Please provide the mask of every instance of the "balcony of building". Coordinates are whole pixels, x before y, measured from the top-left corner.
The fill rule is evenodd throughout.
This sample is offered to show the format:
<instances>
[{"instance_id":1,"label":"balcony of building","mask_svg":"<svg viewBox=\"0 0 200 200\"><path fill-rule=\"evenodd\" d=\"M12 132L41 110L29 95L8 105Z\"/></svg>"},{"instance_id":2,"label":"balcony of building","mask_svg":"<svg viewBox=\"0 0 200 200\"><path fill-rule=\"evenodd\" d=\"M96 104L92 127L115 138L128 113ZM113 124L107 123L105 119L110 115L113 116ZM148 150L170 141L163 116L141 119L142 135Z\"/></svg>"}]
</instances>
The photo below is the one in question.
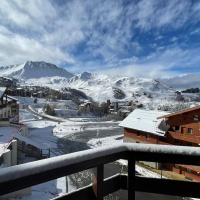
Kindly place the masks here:
<instances>
[{"instance_id":1,"label":"balcony of building","mask_svg":"<svg viewBox=\"0 0 200 200\"><path fill-rule=\"evenodd\" d=\"M200 165L200 149L197 147L187 147L164 145L142 144L124 144L120 145L114 145L111 147L102 147L60 156L37 161L2 169L0 171L0 195L4 195L25 188L75 173L92 168L97 168L96 180L96 184L90 185L73 192L55 198L55 200L61 200L65 199L69 200L76 199L95 199L102 200L107 195L120 190L127 191L127 198L131 200L135 199L135 193L136 191L160 194L172 195L186 197L193 197L197 198L200 197L200 183L196 182L154 178L150 178L139 176L135 173L135 163L138 161L144 161L164 163L173 163L196 166ZM120 159L124 159L128 161L128 174L117 174L114 176L104 179L104 165L117 160Z\"/></svg>"}]
</instances>

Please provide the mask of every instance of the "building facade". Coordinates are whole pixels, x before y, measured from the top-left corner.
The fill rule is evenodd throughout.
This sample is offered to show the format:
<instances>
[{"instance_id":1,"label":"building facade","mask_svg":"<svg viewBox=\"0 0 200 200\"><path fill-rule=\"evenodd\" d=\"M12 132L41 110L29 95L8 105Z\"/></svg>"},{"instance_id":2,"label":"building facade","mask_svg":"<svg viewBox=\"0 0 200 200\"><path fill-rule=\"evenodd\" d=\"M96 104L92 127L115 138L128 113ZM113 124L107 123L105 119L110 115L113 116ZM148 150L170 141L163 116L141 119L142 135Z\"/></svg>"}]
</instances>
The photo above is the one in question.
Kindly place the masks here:
<instances>
[{"instance_id":1,"label":"building facade","mask_svg":"<svg viewBox=\"0 0 200 200\"><path fill-rule=\"evenodd\" d=\"M199 146L200 144L200 106L196 106L194 107L170 114L159 117L159 119L164 119L169 126L169 130L166 133L166 140L171 144L181 145L192 146Z\"/></svg>"},{"instance_id":2,"label":"building facade","mask_svg":"<svg viewBox=\"0 0 200 200\"><path fill-rule=\"evenodd\" d=\"M200 146L200 106L195 106L195 107L172 113L168 113L157 111L149 111L136 109L126 118L120 124L120 126L124 127L124 141L127 142L145 143L160 144L171 145L194 146ZM200 167L196 166L196 167L192 166L182 165L174 164L176 165L168 165L167 168L177 173L182 174L187 178L192 180L196 180L200 181Z\"/></svg>"},{"instance_id":3,"label":"building facade","mask_svg":"<svg viewBox=\"0 0 200 200\"><path fill-rule=\"evenodd\" d=\"M7 95L7 89L4 87L0 87L0 123L12 122L17 123L19 120L19 105L18 100L12 97Z\"/></svg>"}]
</instances>

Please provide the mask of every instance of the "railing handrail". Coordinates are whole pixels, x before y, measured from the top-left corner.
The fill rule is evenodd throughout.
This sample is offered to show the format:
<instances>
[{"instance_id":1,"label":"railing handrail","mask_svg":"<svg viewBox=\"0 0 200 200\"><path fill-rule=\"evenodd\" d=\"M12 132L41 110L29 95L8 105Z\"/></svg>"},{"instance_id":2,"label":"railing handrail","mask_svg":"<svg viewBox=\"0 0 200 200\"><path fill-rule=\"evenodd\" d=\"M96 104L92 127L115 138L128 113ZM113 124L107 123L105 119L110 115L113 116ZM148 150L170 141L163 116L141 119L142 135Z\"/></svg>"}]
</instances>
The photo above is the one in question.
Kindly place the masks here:
<instances>
[{"instance_id":1,"label":"railing handrail","mask_svg":"<svg viewBox=\"0 0 200 200\"><path fill-rule=\"evenodd\" d=\"M178 157L185 158L181 163L196 165L200 165L200 161L198 160L193 161L193 158L191 161L190 157L200 157L200 148L198 147L179 146L171 145L144 144L136 143L132 144L126 143L128 144L122 144L104 147L101 147L77 152L58 156L41 160L31 162L0 169L0 183L12 180L21 177L29 175L37 174L38 172L42 172L59 168L63 167L67 167L74 164L81 164L87 161L117 154L122 153L124 154L123 158L125 159L126 157L124 153L130 152L135 153L135 157L139 152L141 157L145 153L149 154L166 155L175 155L178 159ZM153 160L158 161L163 161L161 156L160 158L146 158L147 161ZM165 159L166 162L173 162L173 160L166 160L166 156ZM103 161L99 164L104 164L107 163ZM143 159L138 159L141 160ZM84 171L84 166L83 169Z\"/></svg>"},{"instance_id":2,"label":"railing handrail","mask_svg":"<svg viewBox=\"0 0 200 200\"><path fill-rule=\"evenodd\" d=\"M11 187L9 192L18 190L27 187L51 180L74 173L103 164L114 161L120 159L127 159L131 157L135 160L153 161L160 162L187 164L196 165L200 165L200 148L196 147L187 147L170 145L138 144L132 144L128 143L126 144L114 145L111 147L101 147L59 156L46 159L23 164L1 169L0 172L0 187L2 190L9 186ZM15 182L15 188L13 189L13 184Z\"/></svg>"}]
</instances>

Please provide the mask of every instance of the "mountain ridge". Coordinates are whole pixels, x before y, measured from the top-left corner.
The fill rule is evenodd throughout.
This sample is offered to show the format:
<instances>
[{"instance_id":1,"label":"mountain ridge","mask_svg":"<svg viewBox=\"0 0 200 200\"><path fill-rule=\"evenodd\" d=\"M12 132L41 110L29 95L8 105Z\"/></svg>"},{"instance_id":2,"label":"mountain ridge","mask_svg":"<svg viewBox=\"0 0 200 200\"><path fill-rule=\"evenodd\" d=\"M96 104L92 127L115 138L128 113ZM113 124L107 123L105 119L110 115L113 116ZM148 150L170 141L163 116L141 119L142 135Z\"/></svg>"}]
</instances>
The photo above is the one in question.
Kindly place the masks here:
<instances>
[{"instance_id":1,"label":"mountain ridge","mask_svg":"<svg viewBox=\"0 0 200 200\"><path fill-rule=\"evenodd\" d=\"M3 67L0 67L0 74L10 76L8 77L16 78L24 84L29 85L47 86L51 88L60 90L67 87L79 90L83 92L93 99L97 101L104 101L108 99L114 100L118 99L123 100L127 100L138 99L137 97L141 96L144 100L152 95L163 95L167 94L173 95L180 86L181 84L186 88L185 86L190 86L196 80L196 84L195 86L199 84L200 77L200 73L196 75L194 80L191 74L178 77L173 77L169 79L159 79L157 80L149 78L141 78L119 75L117 77L110 74L101 73L101 72L95 73L85 72L75 75L62 68L60 68L53 64L44 62L45 61L37 62L29 61L21 65L15 65ZM181 80L179 85L177 79Z\"/></svg>"},{"instance_id":2,"label":"mountain ridge","mask_svg":"<svg viewBox=\"0 0 200 200\"><path fill-rule=\"evenodd\" d=\"M0 68L0 74L4 76L20 79L26 80L29 79L39 78L48 77L52 77L57 76L66 78L70 78L74 76L73 74L64 69L57 66L53 64L42 61L28 61L23 64L18 65L2 66Z\"/></svg>"}]
</instances>

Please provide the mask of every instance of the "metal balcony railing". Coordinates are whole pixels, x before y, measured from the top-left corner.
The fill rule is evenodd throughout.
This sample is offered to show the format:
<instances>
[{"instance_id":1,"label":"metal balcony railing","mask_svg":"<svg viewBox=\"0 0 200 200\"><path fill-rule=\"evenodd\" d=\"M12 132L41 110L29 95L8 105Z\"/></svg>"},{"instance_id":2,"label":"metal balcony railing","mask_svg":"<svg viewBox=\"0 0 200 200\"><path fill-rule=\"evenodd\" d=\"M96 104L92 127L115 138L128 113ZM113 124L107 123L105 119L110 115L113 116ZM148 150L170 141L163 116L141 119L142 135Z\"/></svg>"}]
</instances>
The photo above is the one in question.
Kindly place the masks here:
<instances>
[{"instance_id":1,"label":"metal balcony railing","mask_svg":"<svg viewBox=\"0 0 200 200\"><path fill-rule=\"evenodd\" d=\"M111 147L102 147L60 156L37 161L2 169L0 171L0 195L2 195L51 180L91 168L97 167L97 197L95 196L91 186L86 187L60 197L54 199L95 199L102 200L104 196L120 189L128 189L128 199L133 200L135 197L135 191L165 194L187 197L200 197L200 183L196 182L151 178L139 177L135 175L135 161L144 161L166 163L174 163L194 165L200 165L200 147L186 147L166 145L140 144L123 144L121 145L114 145ZM104 164L112 162L119 159L124 159L128 160L128 175L117 175L104 180L103 177Z\"/></svg>"}]
</instances>

